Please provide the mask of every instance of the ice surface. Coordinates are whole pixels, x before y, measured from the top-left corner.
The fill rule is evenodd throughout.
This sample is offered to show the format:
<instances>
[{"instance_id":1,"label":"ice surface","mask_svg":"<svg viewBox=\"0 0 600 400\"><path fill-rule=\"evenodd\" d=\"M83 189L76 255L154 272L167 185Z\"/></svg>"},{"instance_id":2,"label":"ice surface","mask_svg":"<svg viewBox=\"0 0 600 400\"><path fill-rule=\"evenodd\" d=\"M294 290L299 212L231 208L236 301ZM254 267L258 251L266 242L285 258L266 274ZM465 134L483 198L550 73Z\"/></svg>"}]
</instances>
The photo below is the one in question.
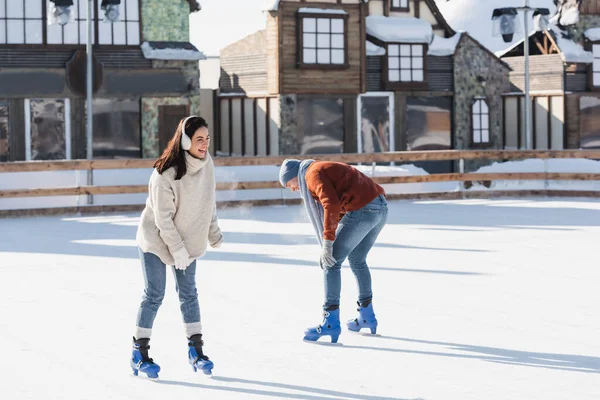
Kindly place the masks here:
<instances>
[{"instance_id":1,"label":"ice surface","mask_svg":"<svg viewBox=\"0 0 600 400\"><path fill-rule=\"evenodd\" d=\"M557 199L488 200L391 202L389 220L369 258L374 286L374 304L381 336L372 337L342 332L340 347L303 343L303 329L321 322L322 276L316 261L320 252L301 206L223 210L219 212L226 243L198 262L197 279L207 353L215 363L213 379L192 372L186 358L187 347L172 275L168 274L167 293L155 323L150 354L162 367L160 382L132 377L128 364L131 337L143 285L135 242L137 214L15 219L0 220L0 366L2 399L194 399L441 399L445 400L568 399L594 400L600 398L600 361L598 305L600 301L597 245L600 232L600 201ZM355 318L356 287L351 271L344 266L341 312L343 320Z\"/></svg>"}]
</instances>

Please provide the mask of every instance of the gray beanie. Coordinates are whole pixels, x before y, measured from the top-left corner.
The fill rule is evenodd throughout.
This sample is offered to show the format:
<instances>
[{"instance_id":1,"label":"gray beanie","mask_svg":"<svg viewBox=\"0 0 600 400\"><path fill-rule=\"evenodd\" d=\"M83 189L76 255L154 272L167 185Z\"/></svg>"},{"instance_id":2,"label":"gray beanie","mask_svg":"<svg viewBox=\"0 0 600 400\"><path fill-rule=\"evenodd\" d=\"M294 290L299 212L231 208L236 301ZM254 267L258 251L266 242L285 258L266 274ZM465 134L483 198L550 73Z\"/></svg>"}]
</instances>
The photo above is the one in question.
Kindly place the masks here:
<instances>
[{"instance_id":1,"label":"gray beanie","mask_svg":"<svg viewBox=\"0 0 600 400\"><path fill-rule=\"evenodd\" d=\"M284 188L288 182L294 178L298 176L299 168L300 164L300 160L294 159L287 159L283 161L280 169L279 178L281 184Z\"/></svg>"}]
</instances>

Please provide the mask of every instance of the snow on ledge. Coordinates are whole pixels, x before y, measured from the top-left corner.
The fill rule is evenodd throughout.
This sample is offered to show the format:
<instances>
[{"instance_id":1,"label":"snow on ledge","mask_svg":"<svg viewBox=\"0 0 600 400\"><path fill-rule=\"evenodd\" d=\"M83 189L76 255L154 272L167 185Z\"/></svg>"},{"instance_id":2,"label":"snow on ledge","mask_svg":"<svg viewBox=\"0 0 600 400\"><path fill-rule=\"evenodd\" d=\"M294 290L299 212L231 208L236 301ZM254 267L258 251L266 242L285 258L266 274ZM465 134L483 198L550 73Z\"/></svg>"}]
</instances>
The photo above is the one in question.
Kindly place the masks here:
<instances>
[{"instance_id":1,"label":"snow on ledge","mask_svg":"<svg viewBox=\"0 0 600 400\"><path fill-rule=\"evenodd\" d=\"M386 54L386 50L383 48L376 45L369 41L366 41L366 55L369 56L382 56Z\"/></svg>"},{"instance_id":2,"label":"snow on ledge","mask_svg":"<svg viewBox=\"0 0 600 400\"><path fill-rule=\"evenodd\" d=\"M299 9L298 12L301 13L325 14L340 15L347 15L347 12L343 10L337 9L332 9L312 8L308 8L304 7Z\"/></svg>"},{"instance_id":3,"label":"snow on ledge","mask_svg":"<svg viewBox=\"0 0 600 400\"><path fill-rule=\"evenodd\" d=\"M592 28L587 30L586 29L585 34L586 38L591 41L600 41L600 28Z\"/></svg>"},{"instance_id":4,"label":"snow on ledge","mask_svg":"<svg viewBox=\"0 0 600 400\"><path fill-rule=\"evenodd\" d=\"M158 48L154 47L148 42L145 42L140 46L146 59L175 60L202 60L206 59L203 53L197 50L195 47L191 46L191 48L175 47Z\"/></svg>"},{"instance_id":5,"label":"snow on ledge","mask_svg":"<svg viewBox=\"0 0 600 400\"><path fill-rule=\"evenodd\" d=\"M431 43L433 32L431 24L423 20L412 17L396 17L374 16L368 16L366 19L366 28L367 34L375 37L385 42L423 43Z\"/></svg>"},{"instance_id":6,"label":"snow on ledge","mask_svg":"<svg viewBox=\"0 0 600 400\"><path fill-rule=\"evenodd\" d=\"M428 55L437 56L449 56L454 54L461 37L461 33L457 33L450 38L444 38L437 35L433 35L433 40L428 49Z\"/></svg>"},{"instance_id":7,"label":"snow on ledge","mask_svg":"<svg viewBox=\"0 0 600 400\"><path fill-rule=\"evenodd\" d=\"M570 39L564 37L562 30L555 26L551 29L555 34L557 44L561 52L561 56L563 61L573 63L582 63L589 64L594 61L593 53L589 51L584 50L584 48L579 44Z\"/></svg>"},{"instance_id":8,"label":"snow on ledge","mask_svg":"<svg viewBox=\"0 0 600 400\"><path fill-rule=\"evenodd\" d=\"M280 0L266 0L265 3L265 7L264 5L263 11L277 11L279 6Z\"/></svg>"}]
</instances>

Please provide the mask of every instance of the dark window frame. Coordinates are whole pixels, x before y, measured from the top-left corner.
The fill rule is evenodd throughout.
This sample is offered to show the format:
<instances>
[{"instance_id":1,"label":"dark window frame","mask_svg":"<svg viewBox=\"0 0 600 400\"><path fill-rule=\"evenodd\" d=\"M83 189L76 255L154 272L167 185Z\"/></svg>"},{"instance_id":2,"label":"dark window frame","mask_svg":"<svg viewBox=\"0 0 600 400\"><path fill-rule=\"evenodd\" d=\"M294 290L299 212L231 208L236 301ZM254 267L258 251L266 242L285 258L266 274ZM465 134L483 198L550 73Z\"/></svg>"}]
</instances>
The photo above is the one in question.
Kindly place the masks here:
<instances>
[{"instance_id":1,"label":"dark window frame","mask_svg":"<svg viewBox=\"0 0 600 400\"><path fill-rule=\"evenodd\" d=\"M138 22L139 44L98 44L99 32L99 25L104 23L102 19L103 14L100 14L96 11L93 18L94 40L93 45L96 47L108 47L116 49L125 49L138 48L144 41L142 29L143 25L142 12L142 0L122 0L120 7L120 22L125 22L125 39L127 43L128 30L126 22ZM62 34L62 43L48 43L48 24L47 26L48 17L47 12L50 0L39 0L42 4L42 43L34 44L21 43L17 44L0 43L0 48L25 48L62 49L68 48L69 49L85 47L85 43L64 44L64 28ZM126 10L125 1L136 1L138 5L138 20L125 20L127 11ZM85 21L85 18L81 19L77 19L69 24L76 24L78 28L78 40L80 34L79 21ZM98 10L102 0L93 0L94 10ZM114 26L111 26L111 42L114 43ZM74 3L81 1L86 6L87 0L73 0ZM6 16L1 20L8 21ZM25 8L25 0L22 0L24 6ZM5 0L7 4L11 0ZM9 29L6 27L6 35Z\"/></svg>"},{"instance_id":2,"label":"dark window frame","mask_svg":"<svg viewBox=\"0 0 600 400\"><path fill-rule=\"evenodd\" d=\"M119 157L118 155L106 156L93 156L93 159L118 159L120 158L139 159L143 158L144 150L143 131L142 120L143 112L143 108L142 97L132 97L113 98L107 97L97 97L93 100L105 100L128 101L132 103L136 103L138 107L139 113L139 117L137 120L137 125L139 129L139 144L140 148L139 153L137 157L133 157L129 156L125 157ZM113 152L118 152L119 148L116 148L103 150L106 154ZM114 141L115 135L110 136L110 141ZM95 140L98 136L99 135L94 135ZM93 120L94 122L94 116L98 115L94 113ZM97 110L94 107L92 111ZM92 142L92 149L94 145ZM100 153L102 150L98 150Z\"/></svg>"},{"instance_id":3,"label":"dark window frame","mask_svg":"<svg viewBox=\"0 0 600 400\"><path fill-rule=\"evenodd\" d=\"M600 46L600 41L588 41L586 46L586 50L590 51L593 55L593 59L592 63L588 67L588 86L591 91L596 92L600 91L600 83L596 84L594 82L594 73L600 73L600 69L594 71L594 61L597 60L600 62L600 51L598 52L599 54L597 55L594 54L594 45Z\"/></svg>"},{"instance_id":4,"label":"dark window frame","mask_svg":"<svg viewBox=\"0 0 600 400\"><path fill-rule=\"evenodd\" d=\"M410 0L394 0L389 0L390 6L390 11L393 12L409 12L410 10ZM395 6L393 2L398 1L399 5L400 6ZM402 1L406 1L406 6L402 6Z\"/></svg>"},{"instance_id":5,"label":"dark window frame","mask_svg":"<svg viewBox=\"0 0 600 400\"><path fill-rule=\"evenodd\" d=\"M488 99L485 97L478 97L473 99L471 106L470 113L471 117L470 136L470 148L484 148L492 146L491 124L490 107ZM483 102L487 108L487 113L480 112L475 114L475 105L480 102ZM488 126L487 128L488 134L488 140L483 142L483 133L484 129L482 124L487 115ZM475 134L477 130L480 135L480 140L478 143L475 139ZM475 130L475 121L477 117L480 123L479 128Z\"/></svg>"},{"instance_id":6,"label":"dark window frame","mask_svg":"<svg viewBox=\"0 0 600 400\"><path fill-rule=\"evenodd\" d=\"M348 59L348 49L349 45L348 40L348 14L305 13L297 12L297 31L296 35L297 41L297 67L301 69L328 70L340 70L347 69L350 67ZM304 63L304 19L314 18L316 20L316 24L318 27L318 19L330 19L330 30L329 35L332 36L331 29L331 21L335 19L342 20L344 25L344 50L344 62L340 64L328 63ZM330 52L330 62L331 60L331 51L335 49L339 50L339 48L333 48L330 41L330 44L328 48ZM317 47L314 48L318 55L318 36L315 40L317 41ZM315 35L318 35L318 28L316 28Z\"/></svg>"},{"instance_id":7,"label":"dark window frame","mask_svg":"<svg viewBox=\"0 0 600 400\"><path fill-rule=\"evenodd\" d=\"M424 90L428 88L427 77L427 57L428 45L423 43L389 42L391 43L386 43L386 54L383 58L383 72L384 88L387 90L399 89L418 90ZM389 62L389 57L397 57L399 60L399 67L394 69L399 71L400 75L402 70L406 70L405 68L401 68L400 62L401 54L397 56L390 56L390 45L399 45L397 46L407 45L411 46L411 55L409 56L411 60L411 80L412 78L412 71L419 69L417 68L412 68L412 59L418 57L412 55L412 46L421 46L422 50L422 58L423 64L422 68L423 72L423 81L401 81L403 80L395 81L391 81L389 78L390 71Z\"/></svg>"},{"instance_id":8,"label":"dark window frame","mask_svg":"<svg viewBox=\"0 0 600 400\"><path fill-rule=\"evenodd\" d=\"M10 156L11 156L10 151L10 104L8 100L9 99L0 99L0 106L5 106L7 111L6 116L7 127L6 134L6 149L5 160L2 159L2 155L0 152L0 163L2 162L6 162L11 161Z\"/></svg>"},{"instance_id":9,"label":"dark window frame","mask_svg":"<svg viewBox=\"0 0 600 400\"><path fill-rule=\"evenodd\" d=\"M0 43L0 46L19 46L23 45L28 46L39 46L44 44L46 25L46 1L50 0L39 0L41 3L41 17L37 18L27 17L26 1L22 0L23 13L23 17L9 17L8 12L9 0L5 0L4 5L4 17L0 18L0 20L5 22L4 26L5 43ZM42 43L26 43L27 33L27 21L37 21L41 22L42 34ZM16 21L14 20L23 22L23 43L8 43L8 34L9 30L8 25L8 21Z\"/></svg>"}]
</instances>

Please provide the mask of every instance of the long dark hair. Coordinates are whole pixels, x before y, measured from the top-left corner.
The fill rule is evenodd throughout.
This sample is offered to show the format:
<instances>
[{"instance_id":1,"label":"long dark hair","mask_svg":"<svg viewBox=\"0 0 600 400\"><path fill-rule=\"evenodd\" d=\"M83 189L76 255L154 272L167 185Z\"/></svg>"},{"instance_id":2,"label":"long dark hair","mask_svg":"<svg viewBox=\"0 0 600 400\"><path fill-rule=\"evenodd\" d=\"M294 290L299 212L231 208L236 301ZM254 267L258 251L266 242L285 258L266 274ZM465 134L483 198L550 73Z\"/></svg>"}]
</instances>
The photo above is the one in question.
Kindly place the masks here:
<instances>
[{"instance_id":1,"label":"long dark hair","mask_svg":"<svg viewBox=\"0 0 600 400\"><path fill-rule=\"evenodd\" d=\"M157 171L160 174L172 167L176 167L176 180L181 179L187 172L185 157L185 150L182 149L181 144L182 131L191 139L198 129L203 127L208 128L206 121L200 117L192 117L187 120L185 128L183 126L185 119L181 120L172 138L161 155L154 164L154 167Z\"/></svg>"}]
</instances>

